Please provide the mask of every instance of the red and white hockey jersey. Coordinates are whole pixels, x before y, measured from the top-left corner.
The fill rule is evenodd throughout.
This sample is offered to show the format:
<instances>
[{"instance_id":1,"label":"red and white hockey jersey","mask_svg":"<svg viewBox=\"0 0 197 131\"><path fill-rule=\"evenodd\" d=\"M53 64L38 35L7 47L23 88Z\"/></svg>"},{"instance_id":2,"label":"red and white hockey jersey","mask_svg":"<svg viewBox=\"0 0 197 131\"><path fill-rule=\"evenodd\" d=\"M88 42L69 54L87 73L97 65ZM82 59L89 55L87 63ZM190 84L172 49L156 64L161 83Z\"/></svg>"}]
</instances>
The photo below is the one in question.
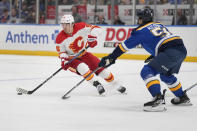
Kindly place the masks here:
<instances>
[{"instance_id":1,"label":"red and white hockey jersey","mask_svg":"<svg viewBox=\"0 0 197 131\"><path fill-rule=\"evenodd\" d=\"M79 22L81 23L75 23L73 28L73 32L72 35L69 35L64 32L64 30L63 30L57 35L56 40L56 49L60 56L66 53L69 57L73 57L74 56L79 52L84 49L87 45L87 41L88 35L98 36L98 34L100 34L102 29L98 26L92 25L87 24L83 22Z\"/></svg>"}]
</instances>

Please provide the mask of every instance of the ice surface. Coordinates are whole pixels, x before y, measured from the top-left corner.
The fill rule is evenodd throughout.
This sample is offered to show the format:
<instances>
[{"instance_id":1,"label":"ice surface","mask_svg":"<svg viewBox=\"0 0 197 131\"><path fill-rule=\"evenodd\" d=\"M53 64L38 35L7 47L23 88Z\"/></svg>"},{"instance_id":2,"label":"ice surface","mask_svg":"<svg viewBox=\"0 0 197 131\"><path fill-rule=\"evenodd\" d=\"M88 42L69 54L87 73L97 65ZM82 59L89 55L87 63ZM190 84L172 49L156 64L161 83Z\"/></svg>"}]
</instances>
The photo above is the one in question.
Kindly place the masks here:
<instances>
[{"instance_id":1,"label":"ice surface","mask_svg":"<svg viewBox=\"0 0 197 131\"><path fill-rule=\"evenodd\" d=\"M79 82L82 78L70 72L61 71L32 95L26 95L18 96L16 92L16 88L19 87L29 90L33 89L60 68L60 62L57 57L4 55L0 55L0 131L173 131L196 131L197 129L197 103L197 86L187 93L194 105L189 107L172 106L170 101L173 96L169 89L166 95L167 108L167 112L144 112L142 109L143 103L149 101L151 97L146 88L140 76L140 71L144 64L143 61L131 60L117 60L116 64L109 68L117 78L119 78L127 89L128 95L122 95L117 92L108 84L104 81L101 80L105 85L107 92L106 96L104 97L99 96L95 88L85 81L71 93L70 99L66 100L62 100L61 98L65 93ZM179 75L177 76L182 83L184 89L197 82L197 63L190 63L184 62ZM162 89L167 88L162 82Z\"/></svg>"}]
</instances>

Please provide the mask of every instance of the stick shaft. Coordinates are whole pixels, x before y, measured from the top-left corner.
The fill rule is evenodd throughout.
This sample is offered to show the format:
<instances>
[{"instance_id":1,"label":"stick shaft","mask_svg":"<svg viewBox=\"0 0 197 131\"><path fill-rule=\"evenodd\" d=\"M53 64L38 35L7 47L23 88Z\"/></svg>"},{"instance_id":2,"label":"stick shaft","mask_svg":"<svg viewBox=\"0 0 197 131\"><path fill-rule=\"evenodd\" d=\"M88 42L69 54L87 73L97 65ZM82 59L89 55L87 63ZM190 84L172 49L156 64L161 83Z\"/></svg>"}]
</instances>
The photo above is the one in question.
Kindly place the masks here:
<instances>
[{"instance_id":1,"label":"stick shaft","mask_svg":"<svg viewBox=\"0 0 197 131\"><path fill-rule=\"evenodd\" d=\"M186 92L190 90L194 87L197 86L197 83L196 83L192 85L191 86L184 90L184 92Z\"/></svg>"},{"instance_id":2,"label":"stick shaft","mask_svg":"<svg viewBox=\"0 0 197 131\"><path fill-rule=\"evenodd\" d=\"M49 80L53 77L59 72L63 69L61 68L59 69L49 77L43 82L30 92L33 93L34 92L47 82Z\"/></svg>"},{"instance_id":3,"label":"stick shaft","mask_svg":"<svg viewBox=\"0 0 197 131\"><path fill-rule=\"evenodd\" d=\"M87 79L85 78L87 78L101 68L102 67L98 67L87 76L79 82L72 88L66 93L62 96L63 99L67 97L68 93L69 94L77 87L84 81Z\"/></svg>"},{"instance_id":4,"label":"stick shaft","mask_svg":"<svg viewBox=\"0 0 197 131\"><path fill-rule=\"evenodd\" d=\"M27 91L27 94L31 94L35 92L37 90L49 80L53 77L59 72L63 69L61 68L58 69L58 70L49 77L39 85L34 89L30 91ZM88 48L90 47L88 45L86 48L81 51L74 57L69 61L66 63L64 64L69 64L70 63L77 58L79 57L77 56L79 56ZM24 90L23 88L22 90Z\"/></svg>"}]
</instances>

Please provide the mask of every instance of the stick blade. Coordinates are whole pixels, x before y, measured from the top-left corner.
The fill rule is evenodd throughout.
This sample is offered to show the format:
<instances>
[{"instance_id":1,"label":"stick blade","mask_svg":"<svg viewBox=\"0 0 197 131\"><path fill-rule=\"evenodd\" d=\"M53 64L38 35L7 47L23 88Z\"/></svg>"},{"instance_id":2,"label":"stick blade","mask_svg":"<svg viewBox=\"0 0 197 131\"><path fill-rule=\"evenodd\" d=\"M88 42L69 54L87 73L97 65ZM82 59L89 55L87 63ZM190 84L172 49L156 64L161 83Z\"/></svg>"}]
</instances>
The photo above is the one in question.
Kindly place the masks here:
<instances>
[{"instance_id":1,"label":"stick blade","mask_svg":"<svg viewBox=\"0 0 197 131\"><path fill-rule=\"evenodd\" d=\"M17 88L16 91L19 93L26 94L30 94L30 92L26 90L21 88Z\"/></svg>"},{"instance_id":2,"label":"stick blade","mask_svg":"<svg viewBox=\"0 0 197 131\"><path fill-rule=\"evenodd\" d=\"M62 96L63 101L64 100L70 98L70 96L64 96L66 95Z\"/></svg>"}]
</instances>

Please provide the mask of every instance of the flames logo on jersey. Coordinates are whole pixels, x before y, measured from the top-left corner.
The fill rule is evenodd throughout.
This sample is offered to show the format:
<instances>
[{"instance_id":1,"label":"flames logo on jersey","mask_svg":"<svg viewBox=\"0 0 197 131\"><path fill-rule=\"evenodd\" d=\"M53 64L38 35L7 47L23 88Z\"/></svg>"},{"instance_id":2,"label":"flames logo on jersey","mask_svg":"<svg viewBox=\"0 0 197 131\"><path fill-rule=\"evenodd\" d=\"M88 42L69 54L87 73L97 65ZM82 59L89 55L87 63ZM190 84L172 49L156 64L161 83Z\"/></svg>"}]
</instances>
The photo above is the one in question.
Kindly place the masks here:
<instances>
[{"instance_id":1,"label":"flames logo on jersey","mask_svg":"<svg viewBox=\"0 0 197 131\"><path fill-rule=\"evenodd\" d=\"M84 44L83 37L80 36L78 37L73 41L75 42L72 42L69 46L69 47L74 53L78 53L84 46Z\"/></svg>"}]
</instances>

